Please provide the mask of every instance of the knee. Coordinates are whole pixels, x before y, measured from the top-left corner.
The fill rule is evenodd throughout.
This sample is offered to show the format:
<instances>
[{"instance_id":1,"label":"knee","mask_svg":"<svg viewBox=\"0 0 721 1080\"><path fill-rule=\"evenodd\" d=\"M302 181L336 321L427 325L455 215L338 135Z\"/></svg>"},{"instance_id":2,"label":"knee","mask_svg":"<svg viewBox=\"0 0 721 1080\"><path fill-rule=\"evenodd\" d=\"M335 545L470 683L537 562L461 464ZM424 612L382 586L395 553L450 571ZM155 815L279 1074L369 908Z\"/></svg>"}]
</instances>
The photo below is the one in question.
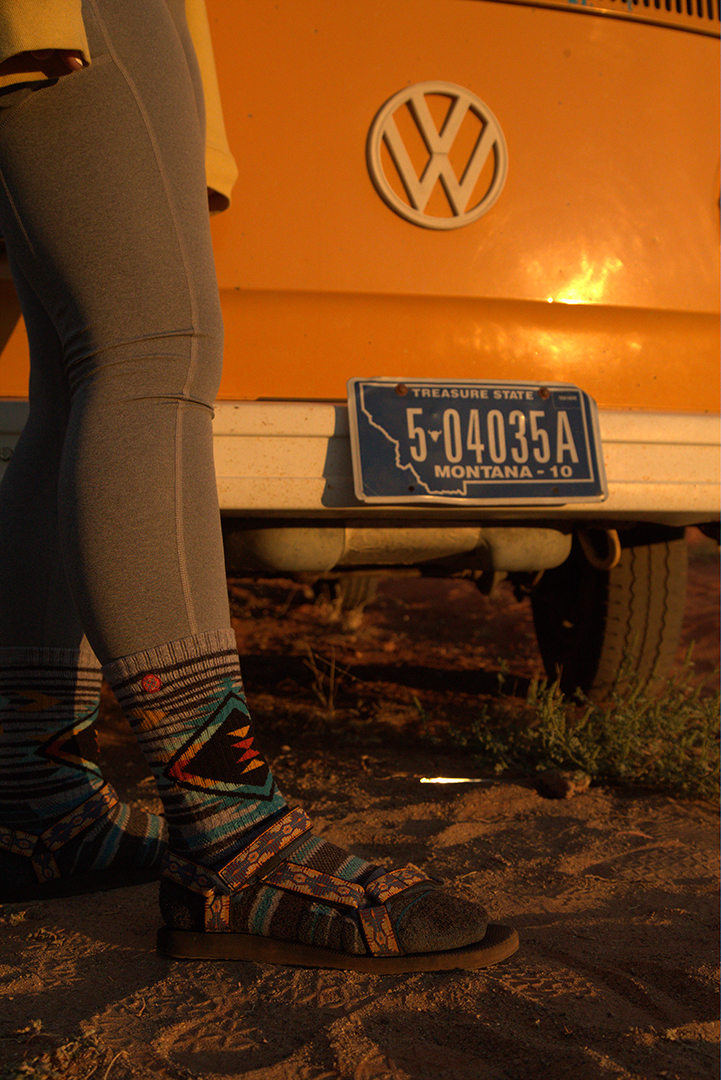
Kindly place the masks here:
<instances>
[{"instance_id":1,"label":"knee","mask_svg":"<svg viewBox=\"0 0 721 1080\"><path fill-rule=\"evenodd\" d=\"M211 408L218 392L222 372L223 334L222 319L205 320L202 326L156 333L124 342L115 342L110 346L77 352L65 365L74 407L81 397L87 404L93 402L133 402L156 399L165 401L192 402Z\"/></svg>"}]
</instances>

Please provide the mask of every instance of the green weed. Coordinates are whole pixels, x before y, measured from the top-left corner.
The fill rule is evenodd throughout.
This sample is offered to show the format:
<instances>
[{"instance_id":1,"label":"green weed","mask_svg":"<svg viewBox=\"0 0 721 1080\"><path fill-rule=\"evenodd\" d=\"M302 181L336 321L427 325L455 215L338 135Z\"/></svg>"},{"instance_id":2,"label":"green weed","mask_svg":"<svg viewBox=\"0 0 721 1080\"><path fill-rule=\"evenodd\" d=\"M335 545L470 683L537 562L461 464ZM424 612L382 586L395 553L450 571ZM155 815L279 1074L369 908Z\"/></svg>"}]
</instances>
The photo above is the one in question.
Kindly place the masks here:
<instances>
[{"instance_id":1,"label":"green weed","mask_svg":"<svg viewBox=\"0 0 721 1080\"><path fill-rule=\"evenodd\" d=\"M690 650L681 672L659 689L646 691L626 668L619 673L617 687L601 705L582 698L575 703L564 698L557 684L540 679L532 683L524 703L504 698L482 706L479 716L470 727L462 729L451 727L433 742L470 752L478 766L500 773L532 774L549 769L581 770L595 780L662 791L686 797L716 797L719 792L719 692L694 682Z\"/></svg>"}]
</instances>

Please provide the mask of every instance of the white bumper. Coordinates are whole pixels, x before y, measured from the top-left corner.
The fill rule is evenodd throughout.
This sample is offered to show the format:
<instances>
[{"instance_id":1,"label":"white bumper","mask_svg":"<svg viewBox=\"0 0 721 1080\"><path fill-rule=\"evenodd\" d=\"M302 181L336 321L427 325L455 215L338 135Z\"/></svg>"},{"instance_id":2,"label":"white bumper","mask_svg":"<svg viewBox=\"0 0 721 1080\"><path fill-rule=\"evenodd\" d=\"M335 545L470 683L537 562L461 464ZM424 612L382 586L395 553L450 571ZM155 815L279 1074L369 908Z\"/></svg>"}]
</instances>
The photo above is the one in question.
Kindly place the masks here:
<instances>
[{"instance_id":1,"label":"white bumper","mask_svg":"<svg viewBox=\"0 0 721 1080\"><path fill-rule=\"evenodd\" d=\"M346 403L250 402L218 402L214 422L216 470L221 508L225 513L263 517L339 518L351 514L354 519L388 516L388 508L363 506L354 495ZM720 508L720 458L721 428L719 415L607 410L598 414L610 497L603 503L576 504L566 507L459 508L392 507L394 519L467 519L542 520L647 521L679 526L718 519ZM0 476L9 458L28 414L26 401L0 400Z\"/></svg>"},{"instance_id":2,"label":"white bumper","mask_svg":"<svg viewBox=\"0 0 721 1080\"><path fill-rule=\"evenodd\" d=\"M221 506L225 512L248 512L254 515L338 516L338 512L352 510L353 516L388 515L388 508L368 507L356 501L353 485L347 409L345 403L245 402L222 402L217 405L214 425L216 465ZM720 462L721 424L718 414L682 414L611 410L600 412L600 428L610 497L603 503L575 504L567 507L459 508L392 507L393 517L424 517L428 514L467 518L636 520L681 525L713 520L720 514Z\"/></svg>"}]
</instances>

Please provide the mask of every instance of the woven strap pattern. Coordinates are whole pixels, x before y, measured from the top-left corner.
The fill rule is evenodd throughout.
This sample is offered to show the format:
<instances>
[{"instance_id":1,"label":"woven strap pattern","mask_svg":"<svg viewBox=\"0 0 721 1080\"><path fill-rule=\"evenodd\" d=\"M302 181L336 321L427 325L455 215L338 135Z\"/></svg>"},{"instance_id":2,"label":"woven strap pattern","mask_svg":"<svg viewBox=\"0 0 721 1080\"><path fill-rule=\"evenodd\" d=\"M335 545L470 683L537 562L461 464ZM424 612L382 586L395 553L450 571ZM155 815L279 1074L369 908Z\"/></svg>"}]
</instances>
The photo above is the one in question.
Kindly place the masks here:
<instances>
[{"instance_id":1,"label":"woven strap pattern","mask_svg":"<svg viewBox=\"0 0 721 1080\"><path fill-rule=\"evenodd\" d=\"M56 851L96 821L110 813L119 804L119 798L109 783L105 785L73 811L44 831L40 838L51 851Z\"/></svg>"},{"instance_id":2,"label":"woven strap pattern","mask_svg":"<svg viewBox=\"0 0 721 1080\"><path fill-rule=\"evenodd\" d=\"M59 879L62 875L59 867L52 852L39 846L35 851L32 858L32 866L39 883L43 884L55 879Z\"/></svg>"},{"instance_id":3,"label":"woven strap pattern","mask_svg":"<svg viewBox=\"0 0 721 1080\"><path fill-rule=\"evenodd\" d=\"M384 904L387 900L414 885L429 881L428 876L414 866L410 865L400 869L391 871L371 881L366 887L366 893L380 904Z\"/></svg>"},{"instance_id":4,"label":"woven strap pattern","mask_svg":"<svg viewBox=\"0 0 721 1080\"><path fill-rule=\"evenodd\" d=\"M31 857L36 844L39 839L37 835L28 833L18 829L12 829L8 827L0 825L0 848L12 853L25 856L29 858Z\"/></svg>"},{"instance_id":5,"label":"woven strap pattern","mask_svg":"<svg viewBox=\"0 0 721 1080\"><path fill-rule=\"evenodd\" d=\"M109 784L105 784L88 799L38 835L31 834L24 831L0 826L0 848L30 858L38 881L42 883L61 877L61 872L52 853L57 851L92 824L111 813L119 803L118 795Z\"/></svg>"},{"instance_id":6,"label":"woven strap pattern","mask_svg":"<svg viewBox=\"0 0 721 1080\"><path fill-rule=\"evenodd\" d=\"M289 811L264 831L250 844L218 871L213 871L169 852L164 855L161 872L162 876L206 898L216 895L229 895L253 881L261 867L278 856L280 852L310 828L310 821L302 810Z\"/></svg>"},{"instance_id":7,"label":"woven strap pattern","mask_svg":"<svg viewBox=\"0 0 721 1080\"><path fill-rule=\"evenodd\" d=\"M400 948L387 910L384 906L364 907L360 912L361 923L365 939L371 954L376 955L396 955L400 953Z\"/></svg>"},{"instance_id":8,"label":"woven strap pattern","mask_svg":"<svg viewBox=\"0 0 721 1080\"><path fill-rule=\"evenodd\" d=\"M161 876L205 897L211 896L218 892L225 894L229 893L227 887L220 877L212 871L166 851L163 857L161 869Z\"/></svg>"},{"instance_id":9,"label":"woven strap pattern","mask_svg":"<svg viewBox=\"0 0 721 1080\"><path fill-rule=\"evenodd\" d=\"M165 854L161 875L205 897L204 920L205 931L214 933L230 931L232 895L256 882L320 901L356 910L369 951L373 955L397 955L401 950L385 902L414 885L430 880L414 865L387 872L365 886L282 859L282 852L310 830L310 821L301 809L288 811L220 870L214 872L175 855Z\"/></svg>"},{"instance_id":10,"label":"woven strap pattern","mask_svg":"<svg viewBox=\"0 0 721 1080\"><path fill-rule=\"evenodd\" d=\"M208 896L205 903L204 923L206 932L230 932L230 895L213 894Z\"/></svg>"},{"instance_id":11,"label":"woven strap pattern","mask_svg":"<svg viewBox=\"0 0 721 1080\"><path fill-rule=\"evenodd\" d=\"M240 889L259 874L265 864L274 859L287 847L310 829L311 825L307 815L299 809L289 811L270 826L219 871L218 875L233 892Z\"/></svg>"},{"instance_id":12,"label":"woven strap pattern","mask_svg":"<svg viewBox=\"0 0 721 1080\"><path fill-rule=\"evenodd\" d=\"M348 906L359 909L365 904L367 898L363 887L340 878L326 874L302 865L285 862L262 878L264 883L312 897L319 900Z\"/></svg>"}]
</instances>

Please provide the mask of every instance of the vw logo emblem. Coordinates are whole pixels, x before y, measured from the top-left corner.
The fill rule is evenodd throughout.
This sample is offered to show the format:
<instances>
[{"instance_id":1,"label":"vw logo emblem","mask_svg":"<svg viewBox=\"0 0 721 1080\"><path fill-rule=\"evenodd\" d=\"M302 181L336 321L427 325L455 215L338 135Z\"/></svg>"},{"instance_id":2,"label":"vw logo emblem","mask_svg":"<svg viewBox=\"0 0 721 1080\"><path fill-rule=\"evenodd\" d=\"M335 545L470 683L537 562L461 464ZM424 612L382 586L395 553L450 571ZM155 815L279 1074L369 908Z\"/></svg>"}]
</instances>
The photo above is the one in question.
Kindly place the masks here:
<instances>
[{"instance_id":1,"label":"vw logo emblem","mask_svg":"<svg viewBox=\"0 0 721 1080\"><path fill-rule=\"evenodd\" d=\"M470 224L487 212L501 193L507 173L507 148L501 128L489 107L473 93L455 84L439 81L427 81L408 87L394 95L379 111L370 129L367 146L368 169L377 191L390 208L410 222L426 228L447 230ZM439 182L449 212L444 216L428 213L426 208ZM451 99L445 117L438 126L427 101L432 95Z\"/></svg>"}]
</instances>

